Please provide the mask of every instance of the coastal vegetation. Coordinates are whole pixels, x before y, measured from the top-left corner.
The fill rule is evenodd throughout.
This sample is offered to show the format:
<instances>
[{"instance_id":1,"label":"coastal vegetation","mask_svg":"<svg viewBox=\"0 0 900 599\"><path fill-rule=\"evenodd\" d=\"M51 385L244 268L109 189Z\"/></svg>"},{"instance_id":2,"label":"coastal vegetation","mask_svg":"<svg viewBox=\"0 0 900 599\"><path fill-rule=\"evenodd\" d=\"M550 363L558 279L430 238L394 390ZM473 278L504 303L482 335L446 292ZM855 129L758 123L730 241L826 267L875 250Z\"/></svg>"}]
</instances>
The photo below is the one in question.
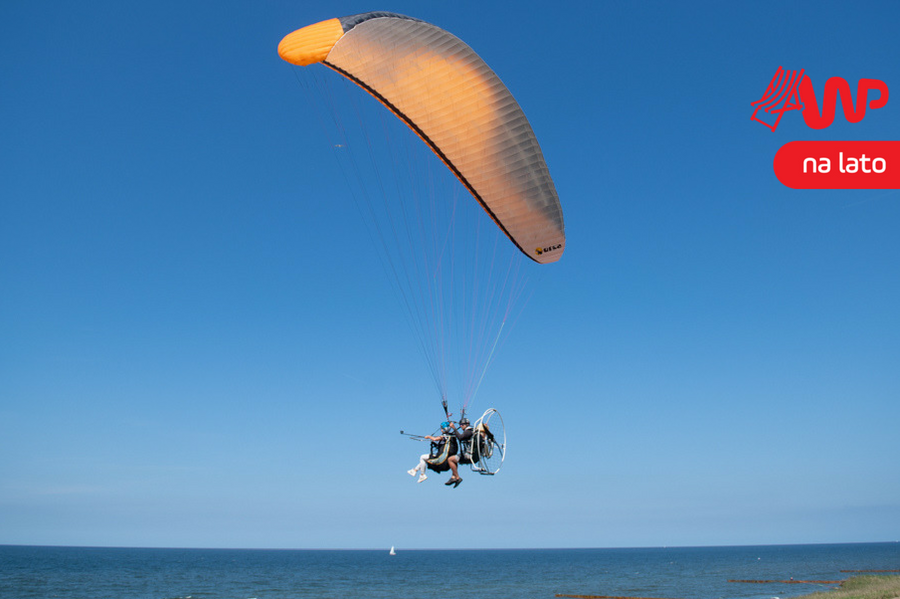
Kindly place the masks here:
<instances>
[{"instance_id":1,"label":"coastal vegetation","mask_svg":"<svg viewBox=\"0 0 900 599\"><path fill-rule=\"evenodd\" d=\"M894 575L868 575L852 577L843 582L839 588L833 590L818 592L801 597L796 599L900 599L900 576Z\"/></svg>"}]
</instances>

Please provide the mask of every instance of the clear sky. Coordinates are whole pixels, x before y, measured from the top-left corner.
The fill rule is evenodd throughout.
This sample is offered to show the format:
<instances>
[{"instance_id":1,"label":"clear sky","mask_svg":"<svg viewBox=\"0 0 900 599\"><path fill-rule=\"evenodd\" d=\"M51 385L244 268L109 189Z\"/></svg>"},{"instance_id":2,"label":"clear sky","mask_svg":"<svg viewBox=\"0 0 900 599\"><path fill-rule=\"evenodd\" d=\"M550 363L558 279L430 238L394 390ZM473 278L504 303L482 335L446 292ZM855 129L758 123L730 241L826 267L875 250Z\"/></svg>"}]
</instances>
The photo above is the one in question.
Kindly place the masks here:
<instances>
[{"instance_id":1,"label":"clear sky","mask_svg":"<svg viewBox=\"0 0 900 599\"><path fill-rule=\"evenodd\" d=\"M850 125L839 112L831 128L815 132L789 112L775 133L749 118L777 68L806 69L819 94L828 77L880 79L900 94L897 30L900 8L895 2L389 2L63 2L5 2L0 10L3 132L0 147L0 544L306 548L439 547L585 547L891 541L900 539L900 191L796 191L780 185L771 168L776 149L791 140L900 140L900 99ZM362 224L343 216L347 186L305 107L304 87L275 51L282 36L309 23L370 10L390 10L427 20L460 36L495 69L522 105L541 143L566 213L567 252L547 269L480 389L477 408L499 407L510 431L509 458L497 477L474 477L449 491L437 475L419 486L406 474L423 446L399 436L398 429L430 431L443 414L385 279L367 258Z\"/></svg>"}]
</instances>

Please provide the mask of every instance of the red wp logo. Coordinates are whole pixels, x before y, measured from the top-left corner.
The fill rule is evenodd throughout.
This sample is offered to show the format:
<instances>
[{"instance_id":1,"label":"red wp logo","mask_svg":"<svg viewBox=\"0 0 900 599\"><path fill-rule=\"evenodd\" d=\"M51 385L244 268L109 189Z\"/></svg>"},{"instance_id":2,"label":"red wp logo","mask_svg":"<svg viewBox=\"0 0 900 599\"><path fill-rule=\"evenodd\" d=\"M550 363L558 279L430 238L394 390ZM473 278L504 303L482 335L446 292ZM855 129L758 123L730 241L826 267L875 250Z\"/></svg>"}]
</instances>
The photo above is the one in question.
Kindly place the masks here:
<instances>
[{"instance_id":1,"label":"red wp logo","mask_svg":"<svg viewBox=\"0 0 900 599\"><path fill-rule=\"evenodd\" d=\"M754 109L751 119L768 127L774 132L785 112L793 110L800 110L806 124L813 129L824 129L831 125L834 120L838 96L840 99L846 120L852 123L860 122L865 116L869 94L872 89L879 92L878 98L868 101L868 109L878 109L885 106L889 97L888 87L883 81L875 79L860 79L857 86L856 106L854 107L850 86L844 78L834 77L827 80L822 98L821 112L810 77L804 75L804 69L797 71L787 70L779 66L771 82L760 100L751 103Z\"/></svg>"}]
</instances>

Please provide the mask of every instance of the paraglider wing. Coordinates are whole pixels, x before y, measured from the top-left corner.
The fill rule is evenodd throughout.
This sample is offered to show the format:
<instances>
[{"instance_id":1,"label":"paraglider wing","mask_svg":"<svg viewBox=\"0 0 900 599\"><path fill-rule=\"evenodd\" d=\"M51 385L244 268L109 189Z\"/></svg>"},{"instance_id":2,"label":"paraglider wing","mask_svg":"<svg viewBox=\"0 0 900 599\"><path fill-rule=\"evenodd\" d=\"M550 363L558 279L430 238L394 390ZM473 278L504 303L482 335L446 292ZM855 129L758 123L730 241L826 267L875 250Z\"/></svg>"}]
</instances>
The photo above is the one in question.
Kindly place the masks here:
<instances>
[{"instance_id":1,"label":"paraglider wing","mask_svg":"<svg viewBox=\"0 0 900 599\"><path fill-rule=\"evenodd\" d=\"M372 94L417 133L461 181L513 243L526 255L540 264L558 261L566 247L563 216L556 190L533 131L519 105L499 78L471 48L453 35L433 25L394 13L373 12L325 21L300 29L284 37L278 49L283 60L303 66L320 62L337 71Z\"/></svg>"}]
</instances>

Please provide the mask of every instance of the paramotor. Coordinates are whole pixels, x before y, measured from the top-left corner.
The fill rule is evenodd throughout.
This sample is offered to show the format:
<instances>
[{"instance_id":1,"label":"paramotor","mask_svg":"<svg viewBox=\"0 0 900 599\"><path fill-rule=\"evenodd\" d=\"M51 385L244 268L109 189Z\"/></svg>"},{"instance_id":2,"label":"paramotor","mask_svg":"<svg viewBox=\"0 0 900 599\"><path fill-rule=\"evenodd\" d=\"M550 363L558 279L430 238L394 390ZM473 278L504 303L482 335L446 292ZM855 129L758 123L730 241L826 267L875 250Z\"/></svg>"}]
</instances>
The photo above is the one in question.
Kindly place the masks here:
<instances>
[{"instance_id":1,"label":"paramotor","mask_svg":"<svg viewBox=\"0 0 900 599\"><path fill-rule=\"evenodd\" d=\"M524 301L523 267L559 261L566 244L562 208L537 138L522 110L502 81L472 49L453 34L418 19L388 12L372 12L327 20L295 31L282 40L277 51L284 61L300 66L322 63L375 98L398 119L378 107L392 121L404 124L417 146L428 149L429 160L460 182L477 202L457 201L456 195L431 188L421 191L406 186L405 177L436 178L426 165L408 159L416 150L396 151L398 135L384 123L332 106L334 113L322 121L339 121L349 112L349 124L372 128L358 144L346 137L348 128L341 122L330 145L342 156L361 146L360 156L347 158L349 177L372 182L360 184L358 205L400 298L442 400L458 398L463 415L479 388L517 303ZM497 473L506 455L506 435L498 410L489 409L475 423L475 436L467 449L473 471L488 475ZM394 152L395 173L385 174L376 165L371 175L362 164L369 157L373 163ZM470 206L483 209L474 228L465 230L462 224ZM484 223L501 242L493 242L480 228ZM383 197L369 199L376 189ZM500 257L508 247L511 258Z\"/></svg>"}]
</instances>

